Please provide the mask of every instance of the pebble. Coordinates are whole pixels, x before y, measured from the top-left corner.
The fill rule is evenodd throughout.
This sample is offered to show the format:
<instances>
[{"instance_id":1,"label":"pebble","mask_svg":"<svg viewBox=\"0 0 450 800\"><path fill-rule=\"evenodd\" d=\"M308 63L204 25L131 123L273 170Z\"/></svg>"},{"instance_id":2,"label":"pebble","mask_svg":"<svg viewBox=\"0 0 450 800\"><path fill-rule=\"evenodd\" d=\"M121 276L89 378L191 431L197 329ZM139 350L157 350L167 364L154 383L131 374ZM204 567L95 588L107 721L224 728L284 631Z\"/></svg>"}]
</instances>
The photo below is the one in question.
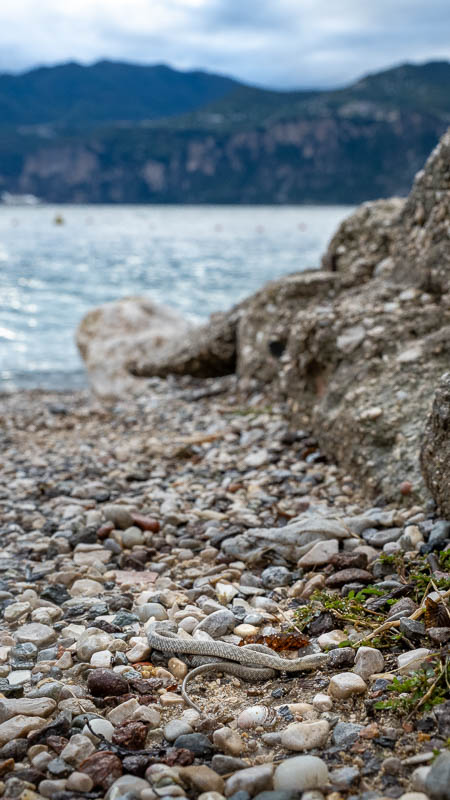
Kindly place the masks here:
<instances>
[{"instance_id":1,"label":"pebble","mask_svg":"<svg viewBox=\"0 0 450 800\"><path fill-rule=\"evenodd\" d=\"M213 744L226 754L235 757L240 755L244 748L244 744L240 735L235 731L227 727L223 727L213 732Z\"/></svg>"},{"instance_id":2,"label":"pebble","mask_svg":"<svg viewBox=\"0 0 450 800\"><path fill-rule=\"evenodd\" d=\"M333 744L339 747L346 748L353 744L358 738L364 726L359 724L347 722L338 722L333 729L332 738Z\"/></svg>"},{"instance_id":3,"label":"pebble","mask_svg":"<svg viewBox=\"0 0 450 800\"><path fill-rule=\"evenodd\" d=\"M337 539L329 539L321 542L317 542L308 552L299 559L297 566L300 568L308 569L312 567L316 567L328 564L331 558L338 553L339 547L339 543Z\"/></svg>"},{"instance_id":4,"label":"pebble","mask_svg":"<svg viewBox=\"0 0 450 800\"><path fill-rule=\"evenodd\" d=\"M141 791L146 790L150 788L147 781L134 775L124 775L115 780L106 793L105 800L119 800L119 798L132 797L139 798Z\"/></svg>"},{"instance_id":5,"label":"pebble","mask_svg":"<svg viewBox=\"0 0 450 800\"><path fill-rule=\"evenodd\" d=\"M174 741L180 736L185 734L189 734L193 733L193 729L189 723L185 721L176 719L170 721L165 725L164 730L164 735L166 739L170 742Z\"/></svg>"},{"instance_id":6,"label":"pebble","mask_svg":"<svg viewBox=\"0 0 450 800\"><path fill-rule=\"evenodd\" d=\"M450 753L444 752L439 755L432 765L425 779L425 790L427 795L433 800L450 800Z\"/></svg>"},{"instance_id":7,"label":"pebble","mask_svg":"<svg viewBox=\"0 0 450 800\"><path fill-rule=\"evenodd\" d=\"M415 650L411 650L398 656L397 662L400 674L407 674L418 669L425 659L431 652L428 648L420 648Z\"/></svg>"},{"instance_id":8,"label":"pebble","mask_svg":"<svg viewBox=\"0 0 450 800\"><path fill-rule=\"evenodd\" d=\"M374 674L383 672L384 666L384 658L381 652L374 648L364 646L359 648L356 653L355 660L354 672L360 676L365 682Z\"/></svg>"},{"instance_id":9,"label":"pebble","mask_svg":"<svg viewBox=\"0 0 450 800\"><path fill-rule=\"evenodd\" d=\"M208 737L201 733L191 733L189 734L183 734L177 737L177 738L174 742L174 746L178 748L184 748L191 751L197 757L210 758L214 751L214 747Z\"/></svg>"},{"instance_id":10,"label":"pebble","mask_svg":"<svg viewBox=\"0 0 450 800\"><path fill-rule=\"evenodd\" d=\"M324 787L328 782L328 769L326 763L320 758L310 755L294 757L284 761L276 767L273 777L273 785L275 790L298 791L302 791Z\"/></svg>"},{"instance_id":11,"label":"pebble","mask_svg":"<svg viewBox=\"0 0 450 800\"><path fill-rule=\"evenodd\" d=\"M330 681L328 691L331 696L337 699L346 699L352 696L363 694L367 691L367 686L363 679L357 674L346 672L333 676Z\"/></svg>"},{"instance_id":12,"label":"pebble","mask_svg":"<svg viewBox=\"0 0 450 800\"><path fill-rule=\"evenodd\" d=\"M30 643L35 645L38 649L46 646L54 642L56 638L56 633L50 626L37 623L29 623L18 628L15 634L16 642L23 643Z\"/></svg>"},{"instance_id":13,"label":"pebble","mask_svg":"<svg viewBox=\"0 0 450 800\"><path fill-rule=\"evenodd\" d=\"M318 637L317 642L321 650L335 649L344 641L348 640L348 637L343 631L339 630L333 630L322 634Z\"/></svg>"},{"instance_id":14,"label":"pebble","mask_svg":"<svg viewBox=\"0 0 450 800\"><path fill-rule=\"evenodd\" d=\"M281 734L281 745L287 749L297 751L301 751L313 749L325 746L330 730L330 726L328 722L324 720L319 721L291 723Z\"/></svg>"},{"instance_id":15,"label":"pebble","mask_svg":"<svg viewBox=\"0 0 450 800\"><path fill-rule=\"evenodd\" d=\"M195 631L202 631L210 635L214 640L232 631L236 624L236 620L232 612L224 608L214 612L197 624Z\"/></svg>"},{"instance_id":16,"label":"pebble","mask_svg":"<svg viewBox=\"0 0 450 800\"><path fill-rule=\"evenodd\" d=\"M321 693L317 693L313 698L312 702L313 706L317 711L322 712L329 711L332 709L333 703L332 699L328 695Z\"/></svg>"},{"instance_id":17,"label":"pebble","mask_svg":"<svg viewBox=\"0 0 450 800\"><path fill-rule=\"evenodd\" d=\"M262 791L270 790L272 787L273 764L263 764L238 771L227 780L225 786L225 796L229 797L240 791L248 792L251 797Z\"/></svg>"}]
</instances>

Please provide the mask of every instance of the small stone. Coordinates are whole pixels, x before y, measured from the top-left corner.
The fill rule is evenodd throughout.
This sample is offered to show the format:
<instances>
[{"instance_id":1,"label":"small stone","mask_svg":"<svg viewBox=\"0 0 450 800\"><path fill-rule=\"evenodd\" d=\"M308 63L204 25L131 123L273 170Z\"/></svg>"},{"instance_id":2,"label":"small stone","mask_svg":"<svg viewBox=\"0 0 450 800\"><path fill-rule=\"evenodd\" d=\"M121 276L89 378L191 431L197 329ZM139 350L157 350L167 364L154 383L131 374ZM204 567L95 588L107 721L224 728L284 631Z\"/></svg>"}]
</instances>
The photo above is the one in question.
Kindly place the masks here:
<instances>
[{"instance_id":1,"label":"small stone","mask_svg":"<svg viewBox=\"0 0 450 800\"><path fill-rule=\"evenodd\" d=\"M94 785L92 780L89 775L78 771L74 771L67 780L66 788L73 791L83 793L87 793L91 791Z\"/></svg>"},{"instance_id":2,"label":"small stone","mask_svg":"<svg viewBox=\"0 0 450 800\"><path fill-rule=\"evenodd\" d=\"M333 705L332 699L327 695L322 693L318 693L313 697L312 704L315 709L320 712L325 712L331 710Z\"/></svg>"},{"instance_id":3,"label":"small stone","mask_svg":"<svg viewBox=\"0 0 450 800\"><path fill-rule=\"evenodd\" d=\"M332 771L329 776L330 783L338 789L347 789L359 782L360 776L358 768L346 766Z\"/></svg>"},{"instance_id":4,"label":"small stone","mask_svg":"<svg viewBox=\"0 0 450 800\"><path fill-rule=\"evenodd\" d=\"M305 755L287 759L276 767L273 778L273 785L275 790L298 791L302 791L319 788L325 786L328 782L328 769L324 761L318 757Z\"/></svg>"},{"instance_id":5,"label":"small stone","mask_svg":"<svg viewBox=\"0 0 450 800\"><path fill-rule=\"evenodd\" d=\"M168 667L169 671L173 674L176 679L182 681L188 672L188 667L182 660L175 657L171 657L168 662Z\"/></svg>"},{"instance_id":6,"label":"small stone","mask_svg":"<svg viewBox=\"0 0 450 800\"><path fill-rule=\"evenodd\" d=\"M105 797L105 800L113 800L137 798L141 798L141 792L150 788L147 781L134 775L123 775L114 782L110 787Z\"/></svg>"},{"instance_id":7,"label":"small stone","mask_svg":"<svg viewBox=\"0 0 450 800\"><path fill-rule=\"evenodd\" d=\"M342 631L337 629L322 634L318 637L317 642L321 650L335 649L344 641L348 640L348 636Z\"/></svg>"},{"instance_id":8,"label":"small stone","mask_svg":"<svg viewBox=\"0 0 450 800\"><path fill-rule=\"evenodd\" d=\"M56 702L51 698L33 699L27 698L9 699L4 698L0 700L0 724L11 718L20 714L27 716L47 717L56 709Z\"/></svg>"},{"instance_id":9,"label":"small stone","mask_svg":"<svg viewBox=\"0 0 450 800\"><path fill-rule=\"evenodd\" d=\"M272 782L273 764L263 764L245 769L239 770L226 781L225 790L225 796L229 797L240 791L248 792L248 796L253 796L260 792L272 789Z\"/></svg>"},{"instance_id":10,"label":"small stone","mask_svg":"<svg viewBox=\"0 0 450 800\"><path fill-rule=\"evenodd\" d=\"M148 726L141 720L131 720L131 721L124 723L116 728L113 735L112 740L113 743L128 750L141 750L145 748L145 744Z\"/></svg>"},{"instance_id":11,"label":"small stone","mask_svg":"<svg viewBox=\"0 0 450 800\"><path fill-rule=\"evenodd\" d=\"M39 649L53 643L56 639L56 633L50 626L37 623L30 623L19 627L15 634L16 642L23 643L30 642L36 646Z\"/></svg>"},{"instance_id":12,"label":"small stone","mask_svg":"<svg viewBox=\"0 0 450 800\"><path fill-rule=\"evenodd\" d=\"M363 679L360 676L353 673L345 672L331 678L328 689L329 694L337 699L346 699L355 695L364 694L367 690L367 686Z\"/></svg>"},{"instance_id":13,"label":"small stone","mask_svg":"<svg viewBox=\"0 0 450 800\"><path fill-rule=\"evenodd\" d=\"M146 603L136 608L136 613L140 621L144 623L153 618L158 621L162 621L168 618L167 612L163 605L159 603L154 602L152 603Z\"/></svg>"},{"instance_id":14,"label":"small stone","mask_svg":"<svg viewBox=\"0 0 450 800\"><path fill-rule=\"evenodd\" d=\"M44 718L31 716L18 715L0 724L0 747L13 739L24 737L30 732L43 727L47 722Z\"/></svg>"},{"instance_id":15,"label":"small stone","mask_svg":"<svg viewBox=\"0 0 450 800\"><path fill-rule=\"evenodd\" d=\"M279 566L271 566L262 571L261 578L264 587L270 589L280 586L289 586L292 582L292 572L285 567Z\"/></svg>"},{"instance_id":16,"label":"small stone","mask_svg":"<svg viewBox=\"0 0 450 800\"><path fill-rule=\"evenodd\" d=\"M238 636L244 639L250 637L256 636L259 632L259 628L249 624L243 623L234 628L233 633Z\"/></svg>"},{"instance_id":17,"label":"small stone","mask_svg":"<svg viewBox=\"0 0 450 800\"><path fill-rule=\"evenodd\" d=\"M105 719L101 718L89 719L89 725L84 725L82 732L85 736L89 736L93 741L97 742L98 740L97 735L104 738L108 741L112 741L112 737L114 732L114 727L112 723Z\"/></svg>"},{"instance_id":18,"label":"small stone","mask_svg":"<svg viewBox=\"0 0 450 800\"><path fill-rule=\"evenodd\" d=\"M328 736L330 728L329 723L324 719L319 721L291 723L281 734L281 742L282 746L290 750L299 751L314 749L320 747L325 746Z\"/></svg>"},{"instance_id":19,"label":"small stone","mask_svg":"<svg viewBox=\"0 0 450 800\"><path fill-rule=\"evenodd\" d=\"M407 617L411 615L417 608L416 603L412 599L408 597L401 598L389 608L388 620L397 620L403 617Z\"/></svg>"},{"instance_id":20,"label":"small stone","mask_svg":"<svg viewBox=\"0 0 450 800\"><path fill-rule=\"evenodd\" d=\"M374 674L383 672L384 666L384 658L381 652L373 647L359 647L356 653L354 671L357 674L365 681L366 681Z\"/></svg>"},{"instance_id":21,"label":"small stone","mask_svg":"<svg viewBox=\"0 0 450 800\"><path fill-rule=\"evenodd\" d=\"M427 629L427 634L430 639L434 642L440 645L447 643L450 639L450 627L431 627Z\"/></svg>"},{"instance_id":22,"label":"small stone","mask_svg":"<svg viewBox=\"0 0 450 800\"><path fill-rule=\"evenodd\" d=\"M346 748L352 745L358 738L364 726L359 724L354 723L338 722L333 729L332 738L333 744L339 747Z\"/></svg>"},{"instance_id":23,"label":"small stone","mask_svg":"<svg viewBox=\"0 0 450 800\"><path fill-rule=\"evenodd\" d=\"M122 703L114 708L107 714L107 718L113 725L118 726L128 721L132 718L136 711L140 709L140 705L136 699L133 698Z\"/></svg>"},{"instance_id":24,"label":"small stone","mask_svg":"<svg viewBox=\"0 0 450 800\"><path fill-rule=\"evenodd\" d=\"M328 655L328 664L331 669L340 669L353 666L355 659L355 650L351 647L344 647L342 648L336 648L331 650Z\"/></svg>"},{"instance_id":25,"label":"small stone","mask_svg":"<svg viewBox=\"0 0 450 800\"><path fill-rule=\"evenodd\" d=\"M241 759L229 755L215 754L211 761L211 766L219 775L228 775L238 770L247 768L248 764Z\"/></svg>"},{"instance_id":26,"label":"small stone","mask_svg":"<svg viewBox=\"0 0 450 800\"><path fill-rule=\"evenodd\" d=\"M424 623L422 621L409 619L408 617L404 617L400 619L400 632L406 636L413 637L418 637L425 636L426 632L426 628Z\"/></svg>"},{"instance_id":27,"label":"small stone","mask_svg":"<svg viewBox=\"0 0 450 800\"><path fill-rule=\"evenodd\" d=\"M112 670L102 669L95 669L89 673L87 684L88 689L94 697L105 697L122 695L129 692L129 686L128 682L123 676Z\"/></svg>"},{"instance_id":28,"label":"small stone","mask_svg":"<svg viewBox=\"0 0 450 800\"><path fill-rule=\"evenodd\" d=\"M172 742L176 740L181 735L193 733L193 730L190 724L182 720L176 719L168 722L164 728L164 735L168 742Z\"/></svg>"},{"instance_id":29,"label":"small stone","mask_svg":"<svg viewBox=\"0 0 450 800\"><path fill-rule=\"evenodd\" d=\"M233 630L236 624L236 620L232 612L224 608L210 614L196 626L196 631L203 631L209 634L212 638L216 639L229 633Z\"/></svg>"},{"instance_id":30,"label":"small stone","mask_svg":"<svg viewBox=\"0 0 450 800\"><path fill-rule=\"evenodd\" d=\"M212 791L222 793L224 789L224 779L212 769L205 765L185 767L181 769L179 774L182 781L187 783L189 787L199 792L208 792Z\"/></svg>"},{"instance_id":31,"label":"small stone","mask_svg":"<svg viewBox=\"0 0 450 800\"><path fill-rule=\"evenodd\" d=\"M373 581L373 575L369 572L367 570L354 568L349 568L337 572L326 579L325 584L332 588L336 588L344 586L346 584L354 582L359 583L369 583Z\"/></svg>"},{"instance_id":32,"label":"small stone","mask_svg":"<svg viewBox=\"0 0 450 800\"><path fill-rule=\"evenodd\" d=\"M102 751L91 754L80 766L80 771L90 776L93 782L94 786L98 786L105 790L109 789L114 782L122 775L122 765L118 756L111 752L106 751Z\"/></svg>"},{"instance_id":33,"label":"small stone","mask_svg":"<svg viewBox=\"0 0 450 800\"><path fill-rule=\"evenodd\" d=\"M81 635L77 643L77 655L79 660L88 662L94 653L103 650L108 650L113 640L111 636L103 631L95 628L90 628Z\"/></svg>"},{"instance_id":34,"label":"small stone","mask_svg":"<svg viewBox=\"0 0 450 800\"><path fill-rule=\"evenodd\" d=\"M60 757L70 765L77 766L83 761L91 755L95 748L91 740L82 734L74 734L67 745L60 753Z\"/></svg>"},{"instance_id":35,"label":"small stone","mask_svg":"<svg viewBox=\"0 0 450 800\"><path fill-rule=\"evenodd\" d=\"M426 779L431 769L431 766L420 766L414 770L411 776L411 786L413 791L420 792L426 792Z\"/></svg>"},{"instance_id":36,"label":"small stone","mask_svg":"<svg viewBox=\"0 0 450 800\"><path fill-rule=\"evenodd\" d=\"M304 555L300 559L296 565L300 568L308 569L312 567L322 566L328 564L331 558L338 553L339 547L339 543L337 539L329 539L317 543Z\"/></svg>"},{"instance_id":37,"label":"small stone","mask_svg":"<svg viewBox=\"0 0 450 800\"><path fill-rule=\"evenodd\" d=\"M423 662L430 653L431 651L426 648L420 648L415 650L409 651L398 656L397 661L400 674L407 674L418 669Z\"/></svg>"},{"instance_id":38,"label":"small stone","mask_svg":"<svg viewBox=\"0 0 450 800\"><path fill-rule=\"evenodd\" d=\"M214 748L208 737L201 733L192 733L190 734L182 734L174 741L174 746L181 749L187 749L194 753L196 757L210 758L213 754Z\"/></svg>"},{"instance_id":39,"label":"small stone","mask_svg":"<svg viewBox=\"0 0 450 800\"><path fill-rule=\"evenodd\" d=\"M445 752L440 754L432 765L430 770L425 779L425 790L427 795L433 800L450 800L450 753Z\"/></svg>"},{"instance_id":40,"label":"small stone","mask_svg":"<svg viewBox=\"0 0 450 800\"><path fill-rule=\"evenodd\" d=\"M103 586L99 582L89 579L80 579L74 582L70 590L71 597L98 597L103 591Z\"/></svg>"},{"instance_id":41,"label":"small stone","mask_svg":"<svg viewBox=\"0 0 450 800\"><path fill-rule=\"evenodd\" d=\"M40 795L46 798L52 798L59 792L63 792L66 787L66 779L57 780L45 779L40 782L38 788Z\"/></svg>"},{"instance_id":42,"label":"small stone","mask_svg":"<svg viewBox=\"0 0 450 800\"><path fill-rule=\"evenodd\" d=\"M116 528L124 530L133 526L133 518L128 508L125 506L112 504L103 506L102 511L105 519L112 522Z\"/></svg>"},{"instance_id":43,"label":"small stone","mask_svg":"<svg viewBox=\"0 0 450 800\"><path fill-rule=\"evenodd\" d=\"M240 735L235 731L227 727L223 727L215 731L213 735L213 743L226 754L235 757L240 755L244 748L244 744Z\"/></svg>"},{"instance_id":44,"label":"small stone","mask_svg":"<svg viewBox=\"0 0 450 800\"><path fill-rule=\"evenodd\" d=\"M111 666L113 657L112 652L105 650L94 652L90 660L90 664L97 669L107 669Z\"/></svg>"}]
</instances>

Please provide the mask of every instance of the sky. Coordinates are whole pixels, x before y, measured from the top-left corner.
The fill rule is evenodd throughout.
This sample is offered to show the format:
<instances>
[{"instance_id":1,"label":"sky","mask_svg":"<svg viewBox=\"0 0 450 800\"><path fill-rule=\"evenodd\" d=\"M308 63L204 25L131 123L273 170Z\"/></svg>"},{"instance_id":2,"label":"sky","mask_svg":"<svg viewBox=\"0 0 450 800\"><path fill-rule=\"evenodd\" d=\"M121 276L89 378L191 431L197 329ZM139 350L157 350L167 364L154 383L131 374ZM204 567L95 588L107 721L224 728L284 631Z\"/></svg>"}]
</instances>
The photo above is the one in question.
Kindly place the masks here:
<instances>
[{"instance_id":1,"label":"sky","mask_svg":"<svg viewBox=\"0 0 450 800\"><path fill-rule=\"evenodd\" d=\"M201 68L235 77L248 83L280 89L340 86L368 73L407 61L419 64L427 60L450 59L450 3L446 0L292 0L38 0L13 0L0 3L0 72L19 72L38 65L50 65L70 60L88 64L103 58L149 64L165 63L180 69Z\"/></svg>"}]
</instances>

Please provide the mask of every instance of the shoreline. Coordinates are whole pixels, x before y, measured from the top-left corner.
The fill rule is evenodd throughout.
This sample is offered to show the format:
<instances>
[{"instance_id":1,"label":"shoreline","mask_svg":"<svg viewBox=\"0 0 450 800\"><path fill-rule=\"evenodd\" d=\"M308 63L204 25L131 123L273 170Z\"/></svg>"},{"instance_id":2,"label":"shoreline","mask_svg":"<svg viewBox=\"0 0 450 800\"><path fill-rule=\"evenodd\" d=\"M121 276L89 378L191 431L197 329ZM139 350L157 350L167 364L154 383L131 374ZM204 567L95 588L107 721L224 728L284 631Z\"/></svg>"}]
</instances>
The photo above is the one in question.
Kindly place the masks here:
<instances>
[{"instance_id":1,"label":"shoreline","mask_svg":"<svg viewBox=\"0 0 450 800\"><path fill-rule=\"evenodd\" d=\"M324 458L306 426L291 427L283 404L271 401L255 389L244 391L234 376L217 379L150 379L141 397L101 404L87 393L34 390L0 398L3 469L0 490L2 550L0 565L3 617L0 632L1 707L11 716L0 724L0 758L13 758L6 780L26 780L41 796L57 798L93 790L100 799L114 782L151 799L162 780L171 781L179 796L197 797L210 790L222 797L244 787L252 796L275 787L284 769L292 791L304 786L305 754L317 757L316 800L341 796L399 797L423 784L432 749L445 748L441 722L425 738L393 710L376 711L375 702L393 697L388 688L404 659L417 666L437 647L424 627L400 638L375 641L375 648L357 645L376 630L366 605L373 595L361 594L361 624L351 623L351 594L373 585L396 605L380 605L375 618L381 622L402 606L409 619L421 605L416 594L394 594L402 582L394 562L379 557L400 554L407 571L420 560L419 549L441 523L425 508L370 507L357 482ZM180 689L188 657L170 658L147 647L146 631L153 622L174 627L178 636L239 644L267 635L273 646L284 629L308 638L280 657L310 655L318 661L328 652L327 663L309 673L252 682L215 674L201 676L188 689L203 714L185 706ZM93 731L106 735L111 760L107 778L102 770L102 742ZM56 718L63 738L61 751L54 752L50 724ZM133 748L150 754L157 746L160 757L141 756L139 771L132 766ZM284 538L291 529L298 531L289 544ZM58 776L52 764L65 763ZM91 718L92 730L84 725L87 712Z\"/></svg>"}]
</instances>

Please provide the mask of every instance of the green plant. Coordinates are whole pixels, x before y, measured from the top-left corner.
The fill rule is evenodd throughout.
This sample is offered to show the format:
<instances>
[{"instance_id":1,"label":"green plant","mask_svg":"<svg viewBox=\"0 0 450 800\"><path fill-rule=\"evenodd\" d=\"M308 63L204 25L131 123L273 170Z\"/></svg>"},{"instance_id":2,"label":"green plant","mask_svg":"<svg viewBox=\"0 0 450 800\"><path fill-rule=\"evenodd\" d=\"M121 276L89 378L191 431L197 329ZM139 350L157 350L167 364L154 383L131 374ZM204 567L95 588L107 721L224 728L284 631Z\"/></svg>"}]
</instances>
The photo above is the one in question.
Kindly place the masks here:
<instances>
[{"instance_id":1,"label":"green plant","mask_svg":"<svg viewBox=\"0 0 450 800\"><path fill-rule=\"evenodd\" d=\"M380 701L374 704L375 709L389 710L402 713L406 712L411 716L420 709L429 710L438 704L442 703L450 697L450 657L443 658L436 656L429 660L416 671L407 676L399 678L395 677L387 689L393 696L385 701Z\"/></svg>"}]
</instances>

